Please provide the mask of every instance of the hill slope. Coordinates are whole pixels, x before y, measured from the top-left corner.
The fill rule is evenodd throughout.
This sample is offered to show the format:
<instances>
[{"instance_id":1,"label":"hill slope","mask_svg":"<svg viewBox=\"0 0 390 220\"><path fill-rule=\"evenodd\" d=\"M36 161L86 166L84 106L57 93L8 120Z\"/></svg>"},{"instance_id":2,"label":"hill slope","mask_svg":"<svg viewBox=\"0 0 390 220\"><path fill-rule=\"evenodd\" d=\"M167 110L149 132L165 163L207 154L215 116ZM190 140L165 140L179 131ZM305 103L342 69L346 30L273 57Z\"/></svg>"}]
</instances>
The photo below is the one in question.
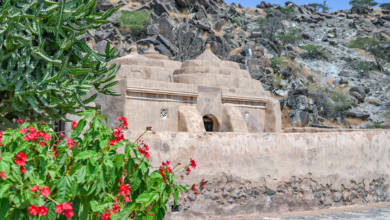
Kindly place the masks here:
<instances>
[{"instance_id":1,"label":"hill slope","mask_svg":"<svg viewBox=\"0 0 390 220\"><path fill-rule=\"evenodd\" d=\"M288 3L283 7L262 2L255 8L246 8L234 4L228 5L222 0L200 0L196 1L184 0L132 0L125 3L121 11L143 11L151 16L151 20L136 30L125 28L126 22L120 23L118 18L125 12L119 12L110 18L111 23L106 25L88 38L97 50L104 50L106 42L109 41L117 45L123 55L127 53L131 43L137 42L141 53L151 43L159 52L177 60L186 60L196 58L204 49L206 44L210 43L214 52L221 58L239 62L242 68L250 71L252 77L261 81L265 89L270 91L280 100L284 115L284 127L296 126L343 127L380 127L389 126L390 90L390 11L383 9L372 9L364 7L357 7L347 10L330 13L317 12L314 8ZM120 2L105 0L100 0L98 7L102 10Z\"/></svg>"}]
</instances>

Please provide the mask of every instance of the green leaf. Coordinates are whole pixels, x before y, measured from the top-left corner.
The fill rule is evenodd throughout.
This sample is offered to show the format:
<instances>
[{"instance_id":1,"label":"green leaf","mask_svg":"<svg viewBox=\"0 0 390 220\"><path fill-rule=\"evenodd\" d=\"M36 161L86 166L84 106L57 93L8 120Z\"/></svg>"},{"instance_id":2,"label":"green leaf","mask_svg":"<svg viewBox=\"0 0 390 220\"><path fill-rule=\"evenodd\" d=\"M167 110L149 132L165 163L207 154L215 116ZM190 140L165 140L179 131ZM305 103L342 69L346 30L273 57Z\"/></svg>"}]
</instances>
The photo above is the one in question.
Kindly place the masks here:
<instances>
[{"instance_id":1,"label":"green leaf","mask_svg":"<svg viewBox=\"0 0 390 220\"><path fill-rule=\"evenodd\" d=\"M143 206L146 206L150 204L154 201L156 201L159 197L158 193L154 192L149 192L151 193L143 193L136 198L136 203L141 203L145 205Z\"/></svg>"},{"instance_id":2,"label":"green leaf","mask_svg":"<svg viewBox=\"0 0 390 220\"><path fill-rule=\"evenodd\" d=\"M73 131L71 135L72 140L73 139L79 136L81 132L82 132L86 125L86 119L84 118L80 120L77 124L77 126Z\"/></svg>"},{"instance_id":3,"label":"green leaf","mask_svg":"<svg viewBox=\"0 0 390 220\"><path fill-rule=\"evenodd\" d=\"M0 200L0 219L6 219L6 217L10 209L9 204L9 200L7 198L3 198L1 199Z\"/></svg>"},{"instance_id":4,"label":"green leaf","mask_svg":"<svg viewBox=\"0 0 390 220\"><path fill-rule=\"evenodd\" d=\"M79 153L75 156L75 159L76 161L83 160L95 157L97 156L97 153L95 151L89 150L85 150L87 151L83 151Z\"/></svg>"}]
</instances>

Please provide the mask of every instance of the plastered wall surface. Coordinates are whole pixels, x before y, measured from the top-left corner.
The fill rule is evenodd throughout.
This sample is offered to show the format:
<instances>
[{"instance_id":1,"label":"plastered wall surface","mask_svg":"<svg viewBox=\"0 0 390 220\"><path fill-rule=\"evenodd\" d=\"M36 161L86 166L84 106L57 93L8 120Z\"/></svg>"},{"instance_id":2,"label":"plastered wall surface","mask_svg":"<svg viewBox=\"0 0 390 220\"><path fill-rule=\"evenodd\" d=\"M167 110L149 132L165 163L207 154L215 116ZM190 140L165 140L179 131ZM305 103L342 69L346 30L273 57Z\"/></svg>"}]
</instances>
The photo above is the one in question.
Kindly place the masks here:
<instances>
[{"instance_id":1,"label":"plastered wall surface","mask_svg":"<svg viewBox=\"0 0 390 220\"><path fill-rule=\"evenodd\" d=\"M382 130L374 130L370 131L332 132L310 133L266 133L262 134L240 133L209 133L159 132L145 136L146 141L151 146L153 162L156 166L165 160L184 163L191 157L197 161L199 167L192 175L185 179L186 183L196 182L203 178L210 179L227 173L240 178L252 181L262 181L268 176L283 181L295 176L302 176L310 174L314 178L325 183L340 184L350 180L354 180L375 178L382 175L387 177L390 173L390 131Z\"/></svg>"}]
</instances>

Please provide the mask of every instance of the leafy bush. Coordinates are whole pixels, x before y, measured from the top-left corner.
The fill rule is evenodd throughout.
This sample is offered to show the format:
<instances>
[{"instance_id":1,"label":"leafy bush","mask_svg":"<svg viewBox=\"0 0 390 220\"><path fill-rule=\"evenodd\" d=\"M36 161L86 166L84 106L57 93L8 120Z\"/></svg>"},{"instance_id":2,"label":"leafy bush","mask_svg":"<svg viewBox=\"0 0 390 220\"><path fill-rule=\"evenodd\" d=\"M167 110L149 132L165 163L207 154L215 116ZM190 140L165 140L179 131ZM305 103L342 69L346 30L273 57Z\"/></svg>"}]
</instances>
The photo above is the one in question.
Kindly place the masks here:
<instances>
[{"instance_id":1,"label":"leafy bush","mask_svg":"<svg viewBox=\"0 0 390 220\"><path fill-rule=\"evenodd\" d=\"M356 64L358 65L356 66L359 70L363 71L367 71L374 70L378 69L377 65L374 62L362 61Z\"/></svg>"},{"instance_id":2,"label":"leafy bush","mask_svg":"<svg viewBox=\"0 0 390 220\"><path fill-rule=\"evenodd\" d=\"M267 19L265 18L261 18L257 19L256 23L257 21L257 24L262 25L266 22Z\"/></svg>"},{"instance_id":3,"label":"leafy bush","mask_svg":"<svg viewBox=\"0 0 390 220\"><path fill-rule=\"evenodd\" d=\"M372 6L376 6L378 3L373 0L350 0L349 4L354 5L363 5Z\"/></svg>"},{"instance_id":4,"label":"leafy bush","mask_svg":"<svg viewBox=\"0 0 390 220\"><path fill-rule=\"evenodd\" d=\"M33 217L41 219L62 219L66 218L83 219L162 219L167 211L166 205L172 194L176 204L180 192L187 191L184 187L175 183L175 174L180 169L176 166L172 168L169 161L163 162L159 169L152 171L149 160L149 146L141 140L142 135L133 142L124 138L123 130L127 128L126 118L120 116L121 126L113 130L107 127L99 114L92 111L86 111L83 118L78 123L72 122L73 130L69 138L57 134L46 124L36 124L22 123L19 129L0 132L1 157L0 164L0 219L32 219ZM191 160L181 171L188 173L196 166L195 161ZM144 134L150 130L148 127Z\"/></svg>"},{"instance_id":5,"label":"leafy bush","mask_svg":"<svg viewBox=\"0 0 390 220\"><path fill-rule=\"evenodd\" d=\"M307 44L309 45L300 46L300 48L310 52L318 51L322 49L322 47L317 45Z\"/></svg>"},{"instance_id":6,"label":"leafy bush","mask_svg":"<svg viewBox=\"0 0 390 220\"><path fill-rule=\"evenodd\" d=\"M86 104L94 100L96 93L90 97L85 97L92 87L98 92L110 95L117 94L109 88L117 84L113 80L118 67L114 65L108 67L107 63L119 54L108 45L105 54L98 54L88 47L88 45L80 40L81 36L89 30L94 29L107 22L106 19L116 11L119 6L113 8L104 13L95 13L96 0L51 1L29 0L12 1L0 0L0 127L13 126L12 121L18 118L24 119L28 117L38 120L57 120L67 113L74 113L84 108Z\"/></svg>"},{"instance_id":7,"label":"leafy bush","mask_svg":"<svg viewBox=\"0 0 390 220\"><path fill-rule=\"evenodd\" d=\"M152 21L151 12L149 11L121 11L119 18L119 22L121 27L130 29L131 33L138 34L144 31L151 22Z\"/></svg>"},{"instance_id":8,"label":"leafy bush","mask_svg":"<svg viewBox=\"0 0 390 220\"><path fill-rule=\"evenodd\" d=\"M291 7L284 7L280 8L280 11L287 16L288 16L293 12L293 8Z\"/></svg>"},{"instance_id":9,"label":"leafy bush","mask_svg":"<svg viewBox=\"0 0 390 220\"><path fill-rule=\"evenodd\" d=\"M346 111L347 110L352 107L353 103L352 99L351 98L348 94L341 90L337 89L334 90L329 92L329 95L333 102L331 105L333 106L335 111L340 112Z\"/></svg>"},{"instance_id":10,"label":"leafy bush","mask_svg":"<svg viewBox=\"0 0 390 220\"><path fill-rule=\"evenodd\" d=\"M359 37L352 41L351 41L349 45L347 46L350 48L357 48L366 50L368 48L376 45L380 42L374 38L366 37Z\"/></svg>"},{"instance_id":11,"label":"leafy bush","mask_svg":"<svg viewBox=\"0 0 390 220\"><path fill-rule=\"evenodd\" d=\"M287 33L281 34L276 35L276 37L280 39L284 44L290 43L294 43L298 41L298 36L296 35L302 31L300 29L290 28Z\"/></svg>"},{"instance_id":12,"label":"leafy bush","mask_svg":"<svg viewBox=\"0 0 390 220\"><path fill-rule=\"evenodd\" d=\"M384 3L379 6L384 9L390 10L390 3Z\"/></svg>"},{"instance_id":13,"label":"leafy bush","mask_svg":"<svg viewBox=\"0 0 390 220\"><path fill-rule=\"evenodd\" d=\"M275 69L277 69L282 66L287 66L288 64L280 57L275 57L271 59L271 67Z\"/></svg>"},{"instance_id":14,"label":"leafy bush","mask_svg":"<svg viewBox=\"0 0 390 220\"><path fill-rule=\"evenodd\" d=\"M327 4L327 1L325 0L324 1L321 5L321 3L310 3L307 5L314 8L318 11L321 10L323 12L328 12L330 9Z\"/></svg>"},{"instance_id":15,"label":"leafy bush","mask_svg":"<svg viewBox=\"0 0 390 220\"><path fill-rule=\"evenodd\" d=\"M383 125L378 122L375 122L371 124L367 126L366 125L366 129L384 129L388 128L387 126Z\"/></svg>"},{"instance_id":16,"label":"leafy bush","mask_svg":"<svg viewBox=\"0 0 390 220\"><path fill-rule=\"evenodd\" d=\"M314 58L319 59L323 59L327 60L331 57L329 51L328 51L322 47L318 45L314 45L308 44L309 45L300 46L300 48L305 50L308 52L305 54L300 55L304 58L312 59Z\"/></svg>"}]
</instances>

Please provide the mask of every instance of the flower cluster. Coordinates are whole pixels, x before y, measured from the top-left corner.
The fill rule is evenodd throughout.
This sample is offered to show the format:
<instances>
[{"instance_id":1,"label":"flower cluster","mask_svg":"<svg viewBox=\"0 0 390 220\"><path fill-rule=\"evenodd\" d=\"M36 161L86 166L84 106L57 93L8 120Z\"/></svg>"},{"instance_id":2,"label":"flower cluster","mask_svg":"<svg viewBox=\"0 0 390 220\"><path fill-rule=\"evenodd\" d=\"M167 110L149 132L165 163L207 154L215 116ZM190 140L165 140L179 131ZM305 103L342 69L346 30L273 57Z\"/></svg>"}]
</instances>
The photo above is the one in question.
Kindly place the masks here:
<instances>
[{"instance_id":1,"label":"flower cluster","mask_svg":"<svg viewBox=\"0 0 390 220\"><path fill-rule=\"evenodd\" d=\"M127 118L123 116L122 117L118 117L118 121L121 122L121 126L125 129L128 129L128 125Z\"/></svg>"},{"instance_id":2,"label":"flower cluster","mask_svg":"<svg viewBox=\"0 0 390 220\"><path fill-rule=\"evenodd\" d=\"M26 171L24 167L26 164L27 159L27 155L23 152L25 151L21 151L16 155L15 156L15 165L16 163L19 167L20 165L20 170L22 174L26 172Z\"/></svg>"},{"instance_id":3,"label":"flower cluster","mask_svg":"<svg viewBox=\"0 0 390 220\"><path fill-rule=\"evenodd\" d=\"M29 213L29 215L35 216L39 214L41 216L45 216L47 214L48 210L48 208L44 206L39 206L39 207L35 205L30 205L32 206L28 207Z\"/></svg>"},{"instance_id":4,"label":"flower cluster","mask_svg":"<svg viewBox=\"0 0 390 220\"><path fill-rule=\"evenodd\" d=\"M115 199L114 203L115 202L112 209L112 212L115 216L117 213L121 208L122 207L118 205L117 200L115 197L114 201ZM102 216L101 220L110 220L111 218L111 210L109 209L108 208Z\"/></svg>"},{"instance_id":5,"label":"flower cluster","mask_svg":"<svg viewBox=\"0 0 390 220\"><path fill-rule=\"evenodd\" d=\"M193 194L197 194L195 195L199 194L199 191L197 187L196 188L196 184L193 184L191 188L191 190L195 193Z\"/></svg>"},{"instance_id":6,"label":"flower cluster","mask_svg":"<svg viewBox=\"0 0 390 220\"><path fill-rule=\"evenodd\" d=\"M162 162L162 164L159 169L159 172L163 177L164 182L166 183L166 175L167 173L165 172L172 173L172 170L169 165L170 165L170 161L168 159L166 162Z\"/></svg>"},{"instance_id":7,"label":"flower cluster","mask_svg":"<svg viewBox=\"0 0 390 220\"><path fill-rule=\"evenodd\" d=\"M195 169L197 165L196 164L195 159L194 161L191 157L190 162L190 164L188 165L186 169L187 173L188 176L190 174L192 170L191 171L191 166L194 170Z\"/></svg>"},{"instance_id":8,"label":"flower cluster","mask_svg":"<svg viewBox=\"0 0 390 220\"><path fill-rule=\"evenodd\" d=\"M43 195L47 198L51 193L51 191L49 187L45 186L44 186L40 189L41 188L37 185L32 186L34 187L30 187L30 190L34 192L40 191L42 195Z\"/></svg>"},{"instance_id":9,"label":"flower cluster","mask_svg":"<svg viewBox=\"0 0 390 220\"><path fill-rule=\"evenodd\" d=\"M143 155L144 155L144 157L148 159L150 158L150 154L149 151L150 149L148 145L144 143L145 142L141 139L139 142L138 151L140 153Z\"/></svg>"},{"instance_id":10,"label":"flower cluster","mask_svg":"<svg viewBox=\"0 0 390 220\"><path fill-rule=\"evenodd\" d=\"M5 172L4 171L0 171L0 178L4 180L6 177Z\"/></svg>"},{"instance_id":11,"label":"flower cluster","mask_svg":"<svg viewBox=\"0 0 390 220\"><path fill-rule=\"evenodd\" d=\"M120 185L119 187L120 191L120 195L122 195L124 199L125 202L130 202L130 198L129 198L131 190L131 187L124 184L123 182L123 178L120 178Z\"/></svg>"},{"instance_id":12,"label":"flower cluster","mask_svg":"<svg viewBox=\"0 0 390 220\"><path fill-rule=\"evenodd\" d=\"M71 149L77 144L76 141L70 138L67 138L66 141L67 146L70 150Z\"/></svg>"},{"instance_id":13,"label":"flower cluster","mask_svg":"<svg viewBox=\"0 0 390 220\"><path fill-rule=\"evenodd\" d=\"M74 214L73 207L72 208L72 204L71 202L69 203L62 203L56 206L55 211L56 212L59 214L60 214L64 215L67 219L71 218Z\"/></svg>"},{"instance_id":14,"label":"flower cluster","mask_svg":"<svg viewBox=\"0 0 390 220\"><path fill-rule=\"evenodd\" d=\"M42 146L45 146L47 141L51 141L51 135L42 131L38 130L37 129L33 127L29 127L28 130L26 128L21 128L20 131L22 134L26 134L26 136L24 136L24 140L27 141L38 141L39 139L41 147ZM28 134L27 132L28 131Z\"/></svg>"},{"instance_id":15,"label":"flower cluster","mask_svg":"<svg viewBox=\"0 0 390 220\"><path fill-rule=\"evenodd\" d=\"M118 117L121 125L113 130L104 124L101 117L90 120L91 115L87 113L84 120L81 124L73 120L71 124L73 130L69 137L61 133L55 134L48 124L39 122L33 124L20 122L19 128L0 132L0 143L4 143L0 148L0 185L4 186L3 194L9 198L7 207L14 207L18 212L12 211L12 215L18 215L22 218L46 218L54 214L58 218L81 219L79 208L90 219L98 219L107 220L120 217L128 219L141 219L146 216L158 215L154 211L166 206L166 203L161 203L162 195L171 197L173 192L184 192L186 188L175 183L174 170L180 170L168 160L163 162L159 168L155 169L151 168L150 155L150 147L142 140L142 136L151 131L151 126L133 143L125 139L125 132L128 127L128 123L126 117ZM153 200L147 207L135 207L129 214L128 209L142 199ZM196 162L192 160L180 168L184 177L187 166L191 169L196 168ZM94 174L105 181L90 181ZM81 187L92 184L91 191L84 191ZM98 211L93 209L92 205L105 208ZM15 191L16 184L22 184L21 190ZM13 173L14 168L20 168L21 173ZM87 204L94 201L90 206L79 206L75 204ZM4 218L12 218L11 214L7 214ZM66 198L62 192L68 192ZM159 186L158 189L148 186ZM110 147L111 142L116 146ZM100 115L96 112L94 117ZM64 189L71 187L70 191ZM89 197L84 197L86 192ZM89 124L83 123L89 120ZM95 168L89 170L90 166ZM83 135L80 137L81 130ZM173 198L177 201L177 197Z\"/></svg>"},{"instance_id":16,"label":"flower cluster","mask_svg":"<svg viewBox=\"0 0 390 220\"><path fill-rule=\"evenodd\" d=\"M72 121L72 129L76 129L77 127L77 122L76 121Z\"/></svg>"},{"instance_id":17,"label":"flower cluster","mask_svg":"<svg viewBox=\"0 0 390 220\"><path fill-rule=\"evenodd\" d=\"M114 139L111 139L109 142L111 146L112 146L119 142L123 140L125 140L123 132L123 129L121 127L117 127L114 131L113 133L114 137Z\"/></svg>"}]
</instances>

